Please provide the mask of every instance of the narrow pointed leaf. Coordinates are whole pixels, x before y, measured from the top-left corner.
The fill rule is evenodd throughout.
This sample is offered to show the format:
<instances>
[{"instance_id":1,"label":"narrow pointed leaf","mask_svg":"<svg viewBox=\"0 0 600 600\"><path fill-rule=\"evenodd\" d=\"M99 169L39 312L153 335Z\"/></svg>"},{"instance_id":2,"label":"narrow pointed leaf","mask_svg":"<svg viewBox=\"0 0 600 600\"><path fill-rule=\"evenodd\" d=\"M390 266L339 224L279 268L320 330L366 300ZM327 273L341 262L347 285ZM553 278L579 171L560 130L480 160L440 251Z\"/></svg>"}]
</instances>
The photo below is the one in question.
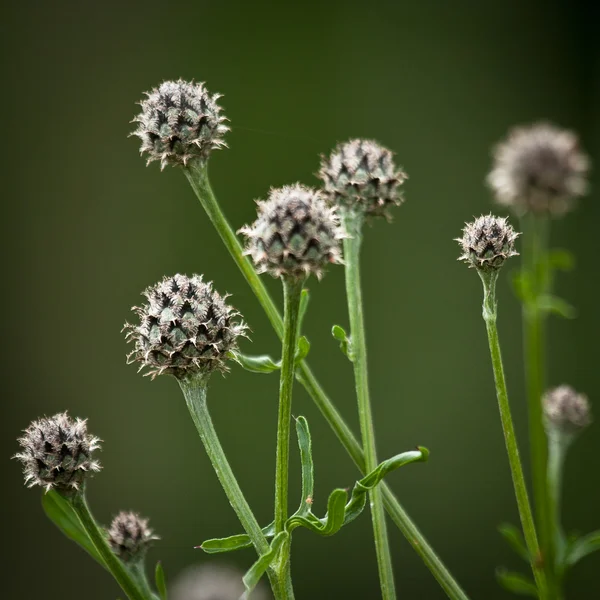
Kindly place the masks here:
<instances>
[{"instance_id":1,"label":"narrow pointed leaf","mask_svg":"<svg viewBox=\"0 0 600 600\"><path fill-rule=\"evenodd\" d=\"M572 271L575 267L575 257L572 253L565 249L553 249L548 252L547 257L548 263L551 268L562 271Z\"/></svg>"},{"instance_id":2,"label":"narrow pointed leaf","mask_svg":"<svg viewBox=\"0 0 600 600\"><path fill-rule=\"evenodd\" d=\"M519 595L537 598L539 597L537 589L534 583L530 579L523 575L518 573L508 571L504 569L497 569L496 574L498 581L502 587L511 592Z\"/></svg>"},{"instance_id":3,"label":"narrow pointed leaf","mask_svg":"<svg viewBox=\"0 0 600 600\"><path fill-rule=\"evenodd\" d=\"M274 362L271 357L267 355L253 356L247 355L237 352L230 352L229 357L231 358L246 370L255 373L267 374L278 370L281 368L279 363Z\"/></svg>"},{"instance_id":4,"label":"narrow pointed leaf","mask_svg":"<svg viewBox=\"0 0 600 600\"><path fill-rule=\"evenodd\" d=\"M88 536L77 515L67 500L66 500L54 490L51 490L42 496L42 506L47 516L68 538L74 541L102 566L106 568L105 563L97 551L93 543Z\"/></svg>"},{"instance_id":5,"label":"narrow pointed leaf","mask_svg":"<svg viewBox=\"0 0 600 600\"><path fill-rule=\"evenodd\" d=\"M527 562L530 563L529 555L522 533L516 526L508 523L499 525L498 530L514 551Z\"/></svg>"},{"instance_id":6,"label":"narrow pointed leaf","mask_svg":"<svg viewBox=\"0 0 600 600\"><path fill-rule=\"evenodd\" d=\"M310 343L305 336L301 336L298 340L297 348L295 358L296 362L298 363L305 359L308 355L310 350Z\"/></svg>"},{"instance_id":7,"label":"narrow pointed leaf","mask_svg":"<svg viewBox=\"0 0 600 600\"><path fill-rule=\"evenodd\" d=\"M338 325L334 325L332 328L332 335L339 343L340 349L345 356L352 360L351 355L351 347L349 338L346 332L342 327Z\"/></svg>"},{"instance_id":8,"label":"narrow pointed leaf","mask_svg":"<svg viewBox=\"0 0 600 600\"><path fill-rule=\"evenodd\" d=\"M537 303L540 310L549 313L553 313L568 319L576 318L577 314L577 310L569 303L565 300L554 295L547 294L539 297Z\"/></svg>"},{"instance_id":9,"label":"narrow pointed leaf","mask_svg":"<svg viewBox=\"0 0 600 600\"><path fill-rule=\"evenodd\" d=\"M237 550L253 546L248 534L239 534L223 538L215 538L204 541L200 547L203 551L209 554L223 553ZM272 523L262 529L262 531L266 538L274 537L274 523Z\"/></svg>"},{"instance_id":10,"label":"narrow pointed leaf","mask_svg":"<svg viewBox=\"0 0 600 600\"><path fill-rule=\"evenodd\" d=\"M323 536L329 536L335 534L344 525L345 513L345 508L348 495L346 490L342 489L336 489L329 495L328 502L327 513L321 520L310 513L295 514L288 519L286 523L286 530L291 531L297 527L302 526L310 530Z\"/></svg>"},{"instance_id":11,"label":"narrow pointed leaf","mask_svg":"<svg viewBox=\"0 0 600 600\"><path fill-rule=\"evenodd\" d=\"M250 594L278 554L280 548L289 537L289 532L282 531L273 538L268 552L261 556L257 560L243 577L243 582L246 590L240 600L247 600Z\"/></svg>"},{"instance_id":12,"label":"narrow pointed leaf","mask_svg":"<svg viewBox=\"0 0 600 600\"><path fill-rule=\"evenodd\" d=\"M309 290L306 288L304 288L301 293L300 303L299 307L298 326L298 331L301 331L303 322L306 312L310 298Z\"/></svg>"},{"instance_id":13,"label":"narrow pointed leaf","mask_svg":"<svg viewBox=\"0 0 600 600\"><path fill-rule=\"evenodd\" d=\"M566 562L570 567L586 556L596 551L600 550L600 529L591 533L579 538L572 543L567 551Z\"/></svg>"},{"instance_id":14,"label":"narrow pointed leaf","mask_svg":"<svg viewBox=\"0 0 600 600\"><path fill-rule=\"evenodd\" d=\"M161 562L158 562L156 566L155 573L155 581L157 590L159 594L161 600L167 600L167 590L165 573L163 568Z\"/></svg>"},{"instance_id":15,"label":"narrow pointed leaf","mask_svg":"<svg viewBox=\"0 0 600 600\"><path fill-rule=\"evenodd\" d=\"M312 456L311 436L307 421L302 415L296 419L296 428L300 452L302 471L302 496L299 508L296 515L305 515L309 513L313 501L314 481L314 468Z\"/></svg>"}]
</instances>

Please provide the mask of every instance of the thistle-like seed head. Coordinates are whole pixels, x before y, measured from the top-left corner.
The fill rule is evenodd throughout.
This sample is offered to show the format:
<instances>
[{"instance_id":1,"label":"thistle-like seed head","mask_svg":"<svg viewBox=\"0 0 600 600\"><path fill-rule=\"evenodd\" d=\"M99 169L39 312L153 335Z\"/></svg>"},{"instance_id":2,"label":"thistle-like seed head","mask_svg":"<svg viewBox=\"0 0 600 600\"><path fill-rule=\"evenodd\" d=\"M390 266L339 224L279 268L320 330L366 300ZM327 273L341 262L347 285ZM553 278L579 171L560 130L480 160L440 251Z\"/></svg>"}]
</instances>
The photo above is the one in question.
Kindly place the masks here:
<instances>
[{"instance_id":1,"label":"thistle-like seed head","mask_svg":"<svg viewBox=\"0 0 600 600\"><path fill-rule=\"evenodd\" d=\"M311 274L321 277L326 264L341 262L340 240L344 237L335 208L328 205L319 191L297 184L270 190L268 201L258 201L258 219L250 226L246 226L240 230L247 238L246 254L250 255L259 272L267 272L276 277L303 278Z\"/></svg>"},{"instance_id":2,"label":"thistle-like seed head","mask_svg":"<svg viewBox=\"0 0 600 600\"><path fill-rule=\"evenodd\" d=\"M107 530L108 541L113 551L119 558L125 562L129 562L136 561L143 558L147 550L154 541L159 539L148 526L148 519L141 518L137 513L131 512L120 512L112 521L110 526Z\"/></svg>"},{"instance_id":3,"label":"thistle-like seed head","mask_svg":"<svg viewBox=\"0 0 600 600\"><path fill-rule=\"evenodd\" d=\"M227 119L221 114L221 108L217 102L219 94L210 95L203 83L188 82L180 79L176 81L165 81L157 88L146 94L147 98L140 102L142 112L132 120L138 124L137 129L131 134L141 138L140 152L147 155L147 162L160 161L162 170L166 165L185 166L192 160L206 161L212 151L226 146L222 136L230 129L225 123Z\"/></svg>"},{"instance_id":4,"label":"thistle-like seed head","mask_svg":"<svg viewBox=\"0 0 600 600\"><path fill-rule=\"evenodd\" d=\"M225 299L213 290L211 282L205 283L200 275L194 275L190 278L177 273L174 277L166 277L157 284L146 289L143 293L147 300L145 305L131 309L139 315L140 325L125 324L126 339L134 344L135 348L128 356L128 363L140 362L140 369L147 368L147 374L153 378L158 375L167 374L180 378L199 373L208 374L216 370L226 371L227 352L237 349L238 336L244 335L248 327L239 319L239 313L225 303Z\"/></svg>"},{"instance_id":5,"label":"thistle-like seed head","mask_svg":"<svg viewBox=\"0 0 600 600\"><path fill-rule=\"evenodd\" d=\"M99 462L94 459L93 454L100 446L100 439L88 433L86 420L71 418L66 412L57 414L52 417L44 417L31 423L18 441L23 449L14 457L22 462L25 481L29 488L38 484L47 491L54 489L62 493L72 493L80 489L86 477L101 469Z\"/></svg>"},{"instance_id":6,"label":"thistle-like seed head","mask_svg":"<svg viewBox=\"0 0 600 600\"><path fill-rule=\"evenodd\" d=\"M388 209L392 206L398 206L404 201L399 187L407 178L405 172L395 165L392 152L374 141L357 139L338 144L329 157L322 156L320 169L318 175L323 183L324 190L333 204L346 207L353 210L360 210L371 216L382 216L389 220Z\"/></svg>"},{"instance_id":7,"label":"thistle-like seed head","mask_svg":"<svg viewBox=\"0 0 600 600\"><path fill-rule=\"evenodd\" d=\"M543 398L543 409L546 428L549 433L554 431L570 435L576 434L590 424L592 420L590 407L588 399L585 395L577 393L574 389L567 385L562 385L546 392Z\"/></svg>"},{"instance_id":8,"label":"thistle-like seed head","mask_svg":"<svg viewBox=\"0 0 600 600\"><path fill-rule=\"evenodd\" d=\"M579 148L577 136L573 132L559 129L548 124L541 123L528 127L521 127L511 130L506 140L496 146L493 153L494 161L493 167L487 178L487 182L493 191L498 204L510 207L516 213L521 215L529 212L538 215L547 215L560 216L572 209L578 197L584 195L587 189L587 174L589 167L589 159Z\"/></svg>"},{"instance_id":9,"label":"thistle-like seed head","mask_svg":"<svg viewBox=\"0 0 600 600\"><path fill-rule=\"evenodd\" d=\"M481 216L474 221L465 224L462 237L455 240L460 244L463 253L458 259L465 261L470 267L474 267L482 271L489 272L499 269L507 258L518 254L515 250L514 243L519 234L515 232L511 225L507 223L507 219L491 215Z\"/></svg>"}]
</instances>

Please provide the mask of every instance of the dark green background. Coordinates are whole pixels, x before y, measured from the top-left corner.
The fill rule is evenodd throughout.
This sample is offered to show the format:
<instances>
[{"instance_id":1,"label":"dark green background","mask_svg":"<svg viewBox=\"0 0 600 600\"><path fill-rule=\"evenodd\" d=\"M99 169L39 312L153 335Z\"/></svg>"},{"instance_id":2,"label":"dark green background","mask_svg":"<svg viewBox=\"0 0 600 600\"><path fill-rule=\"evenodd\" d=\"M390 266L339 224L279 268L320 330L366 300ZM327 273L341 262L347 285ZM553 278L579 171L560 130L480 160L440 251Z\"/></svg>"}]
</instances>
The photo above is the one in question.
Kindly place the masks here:
<instances>
[{"instance_id":1,"label":"dark green background","mask_svg":"<svg viewBox=\"0 0 600 600\"><path fill-rule=\"evenodd\" d=\"M212 182L234 227L254 219L253 199L265 196L269 188L298 180L314 186L319 154L351 136L371 137L392 148L409 175L405 205L396 211L394 224L377 223L367 231L363 258L372 392L381 457L422 444L431 448L431 461L391 475L388 482L472 598L505 598L493 579L495 565L523 568L494 530L500 522L518 522L497 410L480 305L480 281L457 261L456 238L464 221L491 209L490 195L482 183L490 164L489 149L513 125L543 118L580 131L587 151L600 162L598 12L591 3L526 1L370 2L5 2L1 25L6 67L2 95L4 373L1 447L4 497L2 598L112 600L119 594L111 579L46 521L39 506L40 491L23 489L19 465L7 459L16 451L15 437L33 418L63 410L89 418L90 429L104 440L103 471L89 484L89 498L99 519L106 523L118 509L136 509L149 516L162 540L149 556L162 559L171 578L188 563L213 560L192 548L204 539L240 529L201 448L176 383L165 377L151 383L125 364L126 347L120 329L143 288L167 274L200 272L228 293L254 331L245 351L277 355L277 343L265 317L216 236L180 171L145 167L129 134L142 92L169 78L194 78L225 94L222 102L232 125L228 148L211 159ZM576 212L554 226L554 243L574 250L578 271L560 277L559 291L580 309L577 321L551 320L549 383L567 382L588 393L597 406L599 313L598 238L600 211L598 185ZM222 440L242 486L263 523L272 511L277 377L262 377L234 368L228 378L214 377L210 403ZM321 539L301 530L295 535L293 567L298 599L378 598L378 584L368 516L331 539ZM329 336L332 323L346 324L342 268L332 268L322 283L310 282L312 298L305 329L312 343L310 363L355 431L357 424L350 366ZM570 453L565 483L566 527L586 531L600 527L600 435L595 424ZM315 507L321 513L329 489L352 484L358 473L300 385L293 406L311 422L317 471ZM519 310L507 283L514 260L500 282L500 329L512 402L523 453L527 457ZM390 528L399 597L437 599L444 594L396 529ZM569 598L597 599L599 555L581 562L569 583ZM253 560L251 551L229 557L244 568ZM294 452L292 497L296 497L299 476ZM268 281L279 301L280 288Z\"/></svg>"}]
</instances>

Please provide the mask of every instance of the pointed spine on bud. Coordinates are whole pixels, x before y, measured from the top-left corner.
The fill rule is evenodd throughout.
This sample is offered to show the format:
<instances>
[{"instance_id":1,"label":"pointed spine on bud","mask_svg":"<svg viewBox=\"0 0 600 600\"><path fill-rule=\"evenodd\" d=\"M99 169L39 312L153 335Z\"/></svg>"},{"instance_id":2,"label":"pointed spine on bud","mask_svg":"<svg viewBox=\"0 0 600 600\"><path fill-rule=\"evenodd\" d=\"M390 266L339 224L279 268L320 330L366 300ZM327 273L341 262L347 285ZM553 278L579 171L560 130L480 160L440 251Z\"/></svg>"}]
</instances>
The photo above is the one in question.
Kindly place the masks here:
<instances>
[{"instance_id":1,"label":"pointed spine on bud","mask_svg":"<svg viewBox=\"0 0 600 600\"><path fill-rule=\"evenodd\" d=\"M489 272L496 271L501 268L507 258L518 254L515 249L514 243L518 235L505 218L498 217L491 215L482 216L473 221L464 225L462 238L456 238L463 252L458 259L483 272Z\"/></svg>"},{"instance_id":2,"label":"pointed spine on bud","mask_svg":"<svg viewBox=\"0 0 600 600\"><path fill-rule=\"evenodd\" d=\"M344 143L338 144L329 157L322 155L318 176L322 180L325 193L332 204L351 210L357 210L369 216L382 216L389 220L389 207L398 206L404 201L400 187L407 178L406 173L394 164L393 152L371 140L354 139Z\"/></svg>"},{"instance_id":3,"label":"pointed spine on bud","mask_svg":"<svg viewBox=\"0 0 600 600\"><path fill-rule=\"evenodd\" d=\"M543 122L529 127L519 127L511 130L506 140L496 146L493 152L494 165L487 178L487 182L493 192L498 203L511 209L518 215L526 214L560 216L574 208L577 198L585 194L587 190L587 175L589 168L589 158L580 150L577 136L571 131L563 130Z\"/></svg>"},{"instance_id":4,"label":"pointed spine on bud","mask_svg":"<svg viewBox=\"0 0 600 600\"><path fill-rule=\"evenodd\" d=\"M123 561L127 563L142 560L153 541L160 539L148 526L148 519L143 519L137 513L131 512L120 512L113 520L110 526L107 530L107 535L109 544L114 553Z\"/></svg>"},{"instance_id":5,"label":"pointed spine on bud","mask_svg":"<svg viewBox=\"0 0 600 600\"><path fill-rule=\"evenodd\" d=\"M139 325L125 324L126 339L134 344L134 349L128 356L128 363L137 362L152 378L162 374L168 374L180 378L196 374L209 374L216 370L224 372L227 368L228 353L237 349L238 337L246 335L247 327L239 318L239 313L225 303L225 299L213 290L211 282L205 283L199 275L188 276L175 274L146 289L143 293L147 300L146 304L132 309L139 317Z\"/></svg>"},{"instance_id":6,"label":"pointed spine on bud","mask_svg":"<svg viewBox=\"0 0 600 600\"><path fill-rule=\"evenodd\" d=\"M64 412L32 422L18 441L22 449L14 458L22 462L26 485L30 487L38 485L49 491L53 489L65 495L81 490L86 477L101 469L100 463L94 459L94 452L100 448L100 439L88 433L86 420L78 418L74 419Z\"/></svg>"},{"instance_id":7,"label":"pointed spine on bud","mask_svg":"<svg viewBox=\"0 0 600 600\"><path fill-rule=\"evenodd\" d=\"M592 419L589 401L586 396L577 392L571 387L567 385L562 385L546 392L542 400L545 425L546 429L549 435L555 433L563 435L572 436L580 432L590 424Z\"/></svg>"},{"instance_id":8,"label":"pointed spine on bud","mask_svg":"<svg viewBox=\"0 0 600 600\"><path fill-rule=\"evenodd\" d=\"M273 277L304 278L314 273L320 279L327 264L341 263L340 240L344 237L335 208L328 205L320 192L298 184L270 190L268 200L258 202L258 218L253 224L239 230L248 238L245 254L250 255L259 272L269 272Z\"/></svg>"},{"instance_id":9,"label":"pointed spine on bud","mask_svg":"<svg viewBox=\"0 0 600 600\"><path fill-rule=\"evenodd\" d=\"M147 98L140 102L141 113L132 120L137 123L137 128L131 135L139 137L141 141L140 154L147 154L147 164L153 161L159 161L163 170L166 165L179 166L187 166L191 161L198 160L205 163L212 151L226 146L223 137L229 128L218 104L219 94L210 94L202 83L188 82L181 79L175 81L165 81L157 88L146 94Z\"/></svg>"}]
</instances>

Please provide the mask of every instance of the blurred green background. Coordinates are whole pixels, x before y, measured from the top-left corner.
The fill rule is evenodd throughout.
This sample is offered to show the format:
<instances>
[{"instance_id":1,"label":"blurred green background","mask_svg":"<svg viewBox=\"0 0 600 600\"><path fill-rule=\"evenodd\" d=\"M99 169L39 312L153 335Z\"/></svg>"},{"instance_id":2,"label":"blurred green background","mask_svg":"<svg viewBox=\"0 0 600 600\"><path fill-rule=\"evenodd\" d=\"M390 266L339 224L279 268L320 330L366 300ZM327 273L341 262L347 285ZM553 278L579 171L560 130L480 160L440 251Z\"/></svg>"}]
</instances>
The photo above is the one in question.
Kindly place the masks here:
<instances>
[{"instance_id":1,"label":"blurred green background","mask_svg":"<svg viewBox=\"0 0 600 600\"><path fill-rule=\"evenodd\" d=\"M480 281L457 261L456 238L464 221L491 209L490 195L482 182L490 164L489 148L513 125L544 118L580 131L585 149L600 163L600 73L597 4L567 1L348 2L78 2L72 1L4 3L1 28L5 59L3 94L3 295L5 327L1 453L5 505L3 597L71 600L116 598L119 592L109 577L46 521L40 509L40 491L24 489L18 464L7 459L16 451L15 436L34 418L66 409L89 418L90 429L104 440L103 471L89 485L89 499L98 518L107 523L118 509L135 509L148 516L162 539L150 553L151 561L161 558L171 579L186 565L212 560L192 548L204 539L240 530L204 454L175 381L144 379L124 363L126 348L120 329L143 288L167 274L201 272L232 299L254 331L246 352L278 354L275 336L179 171L145 167L135 139L126 139L142 92L169 78L196 78L226 96L221 100L232 126L228 150L215 153L210 163L213 186L236 229L255 217L253 199L265 196L269 188L298 180L314 186L319 154L351 136L373 137L394 150L410 177L405 187L407 200L391 225L376 223L367 231L363 259L372 391L381 458L420 444L430 447L431 461L390 475L388 483L472 598L507 598L494 581L494 567L525 568L495 532L499 522L518 521L503 444L480 305ZM572 249L578 260L577 272L560 276L558 291L580 309L577 321L551 321L550 384L567 382L588 393L596 407L600 396L597 341L600 330L598 260L599 184L576 212L554 226L554 244ZM235 367L227 378L214 377L210 403L222 440L252 506L265 524L271 519L278 377L257 376ZM293 567L298 598L378 598L378 581L368 516L327 540L301 530L295 535ZM332 268L321 284L310 281L311 303L305 327L312 344L310 363L350 424L358 431L351 370L329 333L333 323L347 324L342 269ZM600 525L600 432L596 424L580 439L569 456L565 485L565 527L586 532ZM317 472L315 506L320 513L332 487L351 485L358 473L300 385L294 399L294 413L306 415L312 427ZM527 457L519 310L507 282L518 259L503 273L500 296L500 331L522 454ZM444 598L432 577L394 527L390 527L399 598ZM569 598L600 598L598 554L580 563L569 583ZM250 551L228 557L244 569L254 559ZM292 498L300 486L294 447ZM280 299L279 285L269 280L270 289Z\"/></svg>"}]
</instances>

